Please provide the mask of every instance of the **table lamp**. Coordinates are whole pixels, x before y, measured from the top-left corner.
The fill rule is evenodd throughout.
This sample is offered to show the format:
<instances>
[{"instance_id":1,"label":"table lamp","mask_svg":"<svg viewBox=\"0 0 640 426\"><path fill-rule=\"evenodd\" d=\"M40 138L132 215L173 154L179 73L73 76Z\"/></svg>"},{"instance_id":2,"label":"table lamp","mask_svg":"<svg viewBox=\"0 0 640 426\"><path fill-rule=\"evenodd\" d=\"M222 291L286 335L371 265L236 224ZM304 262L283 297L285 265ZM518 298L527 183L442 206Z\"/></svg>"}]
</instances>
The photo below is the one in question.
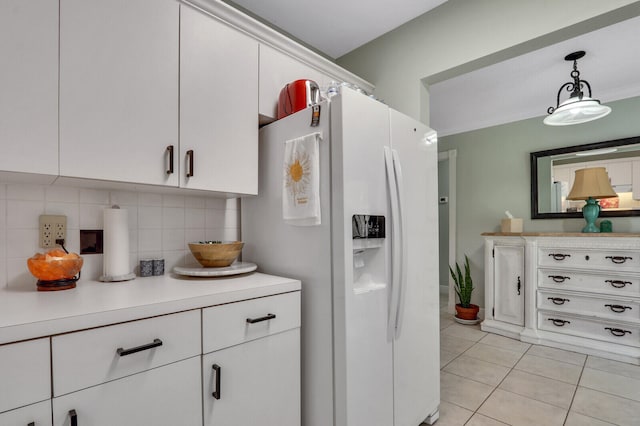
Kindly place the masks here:
<instances>
[{"instance_id":1,"label":"table lamp","mask_svg":"<svg viewBox=\"0 0 640 426\"><path fill-rule=\"evenodd\" d=\"M583 215L587 223L581 232L590 233L600 232L599 228L595 226L595 221L599 215L600 209L597 199L617 197L617 195L611 186L607 172L604 167L594 167L576 170L574 183L567 198L569 200L586 200L586 203L582 209Z\"/></svg>"}]
</instances>

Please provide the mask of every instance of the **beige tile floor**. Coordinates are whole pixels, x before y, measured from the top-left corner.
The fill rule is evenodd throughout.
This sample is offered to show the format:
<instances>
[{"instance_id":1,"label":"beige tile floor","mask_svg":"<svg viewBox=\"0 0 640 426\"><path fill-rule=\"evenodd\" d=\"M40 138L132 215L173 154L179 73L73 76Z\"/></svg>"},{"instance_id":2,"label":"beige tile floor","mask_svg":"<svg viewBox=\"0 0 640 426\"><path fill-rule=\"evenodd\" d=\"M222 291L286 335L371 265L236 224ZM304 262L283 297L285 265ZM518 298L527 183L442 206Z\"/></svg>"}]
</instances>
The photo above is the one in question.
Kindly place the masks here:
<instances>
[{"instance_id":1,"label":"beige tile floor","mask_svg":"<svg viewBox=\"0 0 640 426\"><path fill-rule=\"evenodd\" d=\"M472 426L537 425L546 426L561 425L574 426L627 425L640 426L640 366L633 365L538 345L532 345L481 331L479 326L468 326L455 323L451 314L446 313L446 299L441 299L440 331L441 343L441 394L440 419L436 422L436 426Z\"/></svg>"}]
</instances>

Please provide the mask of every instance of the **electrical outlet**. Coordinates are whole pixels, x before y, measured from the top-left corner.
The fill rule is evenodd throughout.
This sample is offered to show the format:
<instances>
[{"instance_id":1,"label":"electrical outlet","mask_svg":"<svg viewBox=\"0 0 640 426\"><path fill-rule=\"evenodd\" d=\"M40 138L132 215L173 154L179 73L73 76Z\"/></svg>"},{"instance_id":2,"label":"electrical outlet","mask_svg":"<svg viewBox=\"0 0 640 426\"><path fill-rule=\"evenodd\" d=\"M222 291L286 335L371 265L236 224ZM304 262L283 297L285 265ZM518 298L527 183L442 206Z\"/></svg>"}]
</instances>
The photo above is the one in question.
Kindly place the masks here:
<instances>
[{"instance_id":1,"label":"electrical outlet","mask_svg":"<svg viewBox=\"0 0 640 426\"><path fill-rule=\"evenodd\" d=\"M56 247L56 240L62 240L66 241L66 228L67 218L63 215L40 215L39 220L39 246L45 248L51 248Z\"/></svg>"}]
</instances>

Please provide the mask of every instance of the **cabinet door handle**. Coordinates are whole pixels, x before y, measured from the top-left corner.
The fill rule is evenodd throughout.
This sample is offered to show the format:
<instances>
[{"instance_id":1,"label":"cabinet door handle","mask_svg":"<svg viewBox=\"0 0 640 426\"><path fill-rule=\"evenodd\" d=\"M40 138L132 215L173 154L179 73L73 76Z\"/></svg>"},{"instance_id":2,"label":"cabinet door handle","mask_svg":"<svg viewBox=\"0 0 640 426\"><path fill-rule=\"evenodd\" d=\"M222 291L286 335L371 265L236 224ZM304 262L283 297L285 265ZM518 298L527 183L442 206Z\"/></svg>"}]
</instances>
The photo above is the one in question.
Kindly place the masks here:
<instances>
[{"instance_id":1,"label":"cabinet door handle","mask_svg":"<svg viewBox=\"0 0 640 426\"><path fill-rule=\"evenodd\" d=\"M276 317L276 315L270 313L265 316L257 318L247 318L246 321L247 323L252 324L260 322L269 320L277 318Z\"/></svg>"},{"instance_id":2,"label":"cabinet door handle","mask_svg":"<svg viewBox=\"0 0 640 426\"><path fill-rule=\"evenodd\" d=\"M626 286L627 285L631 285L632 283L633 282L618 280L605 280L605 282L610 284L612 287L617 288L622 288Z\"/></svg>"},{"instance_id":3,"label":"cabinet door handle","mask_svg":"<svg viewBox=\"0 0 640 426\"><path fill-rule=\"evenodd\" d=\"M166 170L166 174L169 175L174 173L174 147L173 145L169 145L166 149L168 158L168 169Z\"/></svg>"},{"instance_id":4,"label":"cabinet door handle","mask_svg":"<svg viewBox=\"0 0 640 426\"><path fill-rule=\"evenodd\" d=\"M26 426L35 426L35 422L31 422Z\"/></svg>"},{"instance_id":5,"label":"cabinet door handle","mask_svg":"<svg viewBox=\"0 0 640 426\"><path fill-rule=\"evenodd\" d=\"M570 277L566 276L552 275L547 276L550 278L555 282L558 283L562 283L566 280L570 280Z\"/></svg>"},{"instance_id":6,"label":"cabinet door handle","mask_svg":"<svg viewBox=\"0 0 640 426\"><path fill-rule=\"evenodd\" d=\"M605 327L605 330L607 330L613 335L617 337L622 337L626 334L632 334L632 332L630 331L617 328L615 328Z\"/></svg>"},{"instance_id":7,"label":"cabinet door handle","mask_svg":"<svg viewBox=\"0 0 640 426\"><path fill-rule=\"evenodd\" d=\"M569 301L571 300L562 298L554 297L548 297L548 300L550 300L556 305L562 305L566 302L571 302Z\"/></svg>"},{"instance_id":8,"label":"cabinet door handle","mask_svg":"<svg viewBox=\"0 0 640 426\"><path fill-rule=\"evenodd\" d=\"M211 395L215 398L219 400L221 396L221 368L218 364L213 364L212 367L213 374L215 375L215 388Z\"/></svg>"},{"instance_id":9,"label":"cabinet door handle","mask_svg":"<svg viewBox=\"0 0 640 426\"><path fill-rule=\"evenodd\" d=\"M626 309L632 310L632 307L628 306L616 305L606 304L603 306L608 307L609 307L611 311L618 313L622 313L626 311Z\"/></svg>"},{"instance_id":10,"label":"cabinet door handle","mask_svg":"<svg viewBox=\"0 0 640 426\"><path fill-rule=\"evenodd\" d=\"M548 255L552 257L553 257L554 260L558 260L561 261L568 257L572 257L571 256L570 254L554 253L552 253Z\"/></svg>"},{"instance_id":11,"label":"cabinet door handle","mask_svg":"<svg viewBox=\"0 0 640 426\"><path fill-rule=\"evenodd\" d=\"M68 414L70 418L70 426L77 426L77 414L75 409L73 409L69 411Z\"/></svg>"},{"instance_id":12,"label":"cabinet door handle","mask_svg":"<svg viewBox=\"0 0 640 426\"><path fill-rule=\"evenodd\" d=\"M519 275L517 278L517 294L520 295L521 295L521 280Z\"/></svg>"},{"instance_id":13,"label":"cabinet door handle","mask_svg":"<svg viewBox=\"0 0 640 426\"><path fill-rule=\"evenodd\" d=\"M117 355L124 356L142 351L151 349L157 347L162 346L163 342L159 339L156 338L152 343L150 343L136 347L131 348L127 349L119 348L116 351Z\"/></svg>"},{"instance_id":14,"label":"cabinet door handle","mask_svg":"<svg viewBox=\"0 0 640 426\"><path fill-rule=\"evenodd\" d=\"M566 320L557 319L551 318L547 319L550 321L556 326L562 327L563 326L566 324L570 324L570 321Z\"/></svg>"},{"instance_id":15,"label":"cabinet door handle","mask_svg":"<svg viewBox=\"0 0 640 426\"><path fill-rule=\"evenodd\" d=\"M188 169L186 175L186 177L193 177L194 175L194 151L189 149L186 153L188 161Z\"/></svg>"},{"instance_id":16,"label":"cabinet door handle","mask_svg":"<svg viewBox=\"0 0 640 426\"><path fill-rule=\"evenodd\" d=\"M626 260L632 260L632 257L622 256L606 256L605 259L610 259L613 263L617 264L621 264L626 262Z\"/></svg>"}]
</instances>

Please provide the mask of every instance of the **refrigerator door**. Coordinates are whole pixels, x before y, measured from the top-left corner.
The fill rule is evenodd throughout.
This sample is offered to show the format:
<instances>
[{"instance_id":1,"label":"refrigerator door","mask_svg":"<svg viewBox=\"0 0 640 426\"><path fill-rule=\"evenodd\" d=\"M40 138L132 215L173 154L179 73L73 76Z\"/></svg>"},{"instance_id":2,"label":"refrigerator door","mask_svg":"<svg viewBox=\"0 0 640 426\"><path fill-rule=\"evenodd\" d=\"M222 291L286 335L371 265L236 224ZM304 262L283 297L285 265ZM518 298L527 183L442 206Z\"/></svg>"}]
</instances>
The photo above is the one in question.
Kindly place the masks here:
<instances>
[{"instance_id":1,"label":"refrigerator door","mask_svg":"<svg viewBox=\"0 0 640 426\"><path fill-rule=\"evenodd\" d=\"M393 378L392 341L387 332L389 310L390 250L391 236L388 231L378 246L367 248L359 245L360 241L352 236L353 215L371 215L384 216L387 223L389 218L384 159L384 149L389 137L389 112L385 105L351 90L344 89L331 100L332 168L332 217L334 340L336 426L393 426Z\"/></svg>"},{"instance_id":2,"label":"refrigerator door","mask_svg":"<svg viewBox=\"0 0 640 426\"><path fill-rule=\"evenodd\" d=\"M404 273L405 285L400 293L396 330L396 339L393 346L394 384L394 426L414 426L429 418L436 421L440 397L439 386L439 334L438 254L437 165L437 145L433 140L433 131L422 124L394 110L390 110L390 121L391 145L401 169L402 177L401 197L404 203L403 210L406 230L404 240L406 269Z\"/></svg>"}]
</instances>

